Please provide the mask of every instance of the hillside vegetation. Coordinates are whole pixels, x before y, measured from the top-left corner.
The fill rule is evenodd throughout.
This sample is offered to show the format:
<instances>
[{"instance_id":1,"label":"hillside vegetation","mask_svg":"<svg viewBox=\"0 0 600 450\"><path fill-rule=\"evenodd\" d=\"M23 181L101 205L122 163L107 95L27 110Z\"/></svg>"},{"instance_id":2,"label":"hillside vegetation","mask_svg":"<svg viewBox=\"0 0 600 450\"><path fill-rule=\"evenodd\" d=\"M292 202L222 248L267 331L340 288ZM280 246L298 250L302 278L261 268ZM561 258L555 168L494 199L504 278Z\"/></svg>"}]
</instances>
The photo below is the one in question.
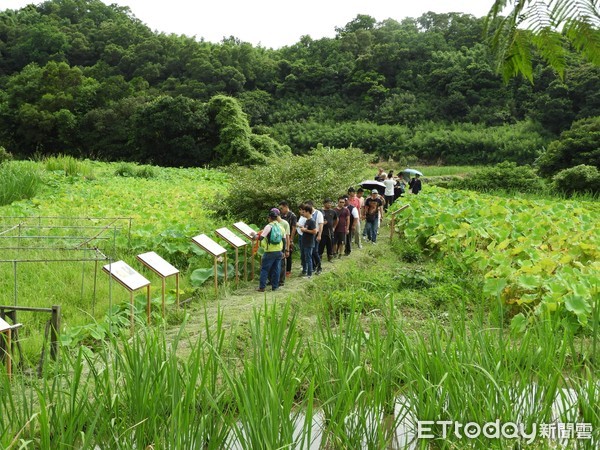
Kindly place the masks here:
<instances>
[{"instance_id":1,"label":"hillside vegetation","mask_svg":"<svg viewBox=\"0 0 600 450\"><path fill-rule=\"evenodd\" d=\"M314 40L306 35L293 45L277 49L258 48L232 37L215 44L188 37L155 33L135 17L135 11L96 0L51 0L15 11L0 12L0 145L18 157L61 153L113 160L127 160L173 166L238 163L251 164L290 150L301 154L318 145L347 148L352 145L385 157L413 156L432 163L479 164L509 160L522 164L533 163L549 141L571 127L572 121L600 115L600 69L573 53L563 80L535 56L532 65L536 85L517 77L504 85L484 39L484 19L456 13L444 14L429 13L400 21L361 15L336 29L336 37Z\"/></svg>"}]
</instances>

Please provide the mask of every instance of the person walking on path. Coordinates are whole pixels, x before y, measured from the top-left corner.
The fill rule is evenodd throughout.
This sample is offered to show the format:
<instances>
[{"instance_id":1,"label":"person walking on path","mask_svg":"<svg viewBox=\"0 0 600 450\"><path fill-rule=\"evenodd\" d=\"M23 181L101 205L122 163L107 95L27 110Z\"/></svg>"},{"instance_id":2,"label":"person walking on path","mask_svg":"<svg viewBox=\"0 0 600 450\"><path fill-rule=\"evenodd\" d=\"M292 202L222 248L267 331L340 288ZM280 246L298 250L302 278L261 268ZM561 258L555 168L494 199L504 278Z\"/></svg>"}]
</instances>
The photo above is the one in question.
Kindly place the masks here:
<instances>
[{"instance_id":1,"label":"person walking on path","mask_svg":"<svg viewBox=\"0 0 600 450\"><path fill-rule=\"evenodd\" d=\"M418 194L422 189L422 185L419 174L416 174L414 178L411 181L409 185L413 194Z\"/></svg>"},{"instance_id":2,"label":"person walking on path","mask_svg":"<svg viewBox=\"0 0 600 450\"><path fill-rule=\"evenodd\" d=\"M358 248L362 248L361 239L361 229L360 212L362 208L362 203L361 199L357 196L354 188L350 187L348 190L348 203L356 208L357 213L355 219L354 228L351 232L351 238L353 238L355 244Z\"/></svg>"},{"instance_id":3,"label":"person walking on path","mask_svg":"<svg viewBox=\"0 0 600 450\"><path fill-rule=\"evenodd\" d=\"M311 217L315 220L317 228L316 241L312 254L313 260L313 265L315 270L315 274L318 275L321 273L322 269L321 264L321 260L318 251L318 247L322 238L323 227L324 223L324 218L322 213L314 207L313 201L309 201L304 203L311 208Z\"/></svg>"},{"instance_id":4,"label":"person walking on path","mask_svg":"<svg viewBox=\"0 0 600 450\"><path fill-rule=\"evenodd\" d=\"M337 225L334 229L335 245L335 249L334 253L339 258L341 258L345 248L346 238L349 232L350 218L350 213L348 209L345 205L345 201L344 197L339 197L337 207L334 209L338 217Z\"/></svg>"},{"instance_id":5,"label":"person walking on path","mask_svg":"<svg viewBox=\"0 0 600 450\"><path fill-rule=\"evenodd\" d=\"M362 217L365 222L365 230L367 235L367 239L373 243L376 243L379 224L379 220L383 218L383 202L379 197L378 190L374 189L371 192L371 196L365 200L365 205L363 209Z\"/></svg>"},{"instance_id":6,"label":"person walking on path","mask_svg":"<svg viewBox=\"0 0 600 450\"><path fill-rule=\"evenodd\" d=\"M277 214L277 224L281 227L284 232L284 236L280 274L280 279L279 286L281 287L285 285L285 277L286 262L289 255L290 241L290 235L291 235L289 223L281 217L281 211L277 208L272 208L270 212Z\"/></svg>"},{"instance_id":7,"label":"person walking on path","mask_svg":"<svg viewBox=\"0 0 600 450\"><path fill-rule=\"evenodd\" d=\"M330 263L332 261L334 252L334 230L338 222L338 217L336 212L332 207L332 200L327 197L324 201L324 206L322 212L324 220L323 230L321 240L318 246L319 256L322 261L324 250L327 249L327 258Z\"/></svg>"},{"instance_id":8,"label":"person walking on path","mask_svg":"<svg viewBox=\"0 0 600 450\"><path fill-rule=\"evenodd\" d=\"M313 250L316 244L316 236L318 232L316 223L312 216L312 207L308 205L304 204L300 207L300 215L305 218L305 222L303 226L300 227L302 243L302 251L304 255L303 261L303 274L309 278L311 278L313 273L313 257L312 259Z\"/></svg>"},{"instance_id":9,"label":"person walking on path","mask_svg":"<svg viewBox=\"0 0 600 450\"><path fill-rule=\"evenodd\" d=\"M288 248L288 253L286 259L286 263L285 274L287 278L291 275L292 265L292 256L295 250L295 239L297 232L296 228L297 222L297 217L289 208L289 203L286 201L281 201L279 204L279 208L281 212L281 218L288 222L290 229L290 244Z\"/></svg>"},{"instance_id":10,"label":"person walking on path","mask_svg":"<svg viewBox=\"0 0 600 450\"><path fill-rule=\"evenodd\" d=\"M397 182L391 177L386 176L383 180L384 186L385 184L385 189L384 193L385 201L384 211L387 212L389 206L393 203L395 198L394 193L394 189Z\"/></svg>"},{"instance_id":11,"label":"person walking on path","mask_svg":"<svg viewBox=\"0 0 600 450\"><path fill-rule=\"evenodd\" d=\"M359 222L359 211L354 205L350 204L349 200L349 196L345 195L344 198L346 207L350 213L350 220L349 231L346 236L345 255L349 256L351 252L352 242L353 237L356 233L356 228Z\"/></svg>"},{"instance_id":12,"label":"person walking on path","mask_svg":"<svg viewBox=\"0 0 600 450\"><path fill-rule=\"evenodd\" d=\"M252 239L258 239L265 251L262 257L258 291L264 293L267 283L267 279L271 280L272 291L276 291L279 287L279 281L284 237L282 228L277 223L277 219L278 215L271 210L268 215L268 223L264 228L260 234L255 234Z\"/></svg>"}]
</instances>

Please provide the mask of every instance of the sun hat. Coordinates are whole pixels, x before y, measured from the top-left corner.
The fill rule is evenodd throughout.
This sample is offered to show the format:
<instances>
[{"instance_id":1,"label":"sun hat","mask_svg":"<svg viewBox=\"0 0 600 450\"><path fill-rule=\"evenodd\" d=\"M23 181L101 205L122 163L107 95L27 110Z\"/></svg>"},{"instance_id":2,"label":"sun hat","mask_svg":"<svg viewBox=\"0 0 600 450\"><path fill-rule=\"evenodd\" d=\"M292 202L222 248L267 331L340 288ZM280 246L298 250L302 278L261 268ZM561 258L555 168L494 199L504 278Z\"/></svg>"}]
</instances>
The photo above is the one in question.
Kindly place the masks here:
<instances>
[{"instance_id":1,"label":"sun hat","mask_svg":"<svg viewBox=\"0 0 600 450\"><path fill-rule=\"evenodd\" d=\"M378 190L377 189L373 189L371 192L371 194L379 194Z\"/></svg>"}]
</instances>

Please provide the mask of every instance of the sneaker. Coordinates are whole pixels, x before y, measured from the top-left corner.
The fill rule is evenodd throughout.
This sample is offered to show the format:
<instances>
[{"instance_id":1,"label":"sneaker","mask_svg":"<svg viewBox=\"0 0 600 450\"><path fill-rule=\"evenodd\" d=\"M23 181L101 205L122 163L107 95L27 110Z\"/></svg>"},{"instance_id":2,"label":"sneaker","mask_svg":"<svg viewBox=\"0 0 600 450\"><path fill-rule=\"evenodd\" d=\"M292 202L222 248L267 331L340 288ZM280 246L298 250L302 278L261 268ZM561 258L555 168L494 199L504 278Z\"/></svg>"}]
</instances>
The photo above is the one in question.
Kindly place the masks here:
<instances>
[{"instance_id":1,"label":"sneaker","mask_svg":"<svg viewBox=\"0 0 600 450\"><path fill-rule=\"evenodd\" d=\"M312 279L312 275L308 275L307 278L308 279Z\"/></svg>"},{"instance_id":2,"label":"sneaker","mask_svg":"<svg viewBox=\"0 0 600 450\"><path fill-rule=\"evenodd\" d=\"M263 288L257 288L256 291L259 292L265 292L265 289Z\"/></svg>"},{"instance_id":3,"label":"sneaker","mask_svg":"<svg viewBox=\"0 0 600 450\"><path fill-rule=\"evenodd\" d=\"M280 289L278 288L272 288L272 291L276 291Z\"/></svg>"},{"instance_id":4,"label":"sneaker","mask_svg":"<svg viewBox=\"0 0 600 450\"><path fill-rule=\"evenodd\" d=\"M332 256L328 256L328 258L327 256L328 262L332 262L333 258Z\"/></svg>"},{"instance_id":5,"label":"sneaker","mask_svg":"<svg viewBox=\"0 0 600 450\"><path fill-rule=\"evenodd\" d=\"M283 287L285 284L286 283L281 283L280 282L279 287Z\"/></svg>"},{"instance_id":6,"label":"sneaker","mask_svg":"<svg viewBox=\"0 0 600 450\"><path fill-rule=\"evenodd\" d=\"M315 273L315 275L320 275L322 272L321 268L320 270L319 268Z\"/></svg>"}]
</instances>

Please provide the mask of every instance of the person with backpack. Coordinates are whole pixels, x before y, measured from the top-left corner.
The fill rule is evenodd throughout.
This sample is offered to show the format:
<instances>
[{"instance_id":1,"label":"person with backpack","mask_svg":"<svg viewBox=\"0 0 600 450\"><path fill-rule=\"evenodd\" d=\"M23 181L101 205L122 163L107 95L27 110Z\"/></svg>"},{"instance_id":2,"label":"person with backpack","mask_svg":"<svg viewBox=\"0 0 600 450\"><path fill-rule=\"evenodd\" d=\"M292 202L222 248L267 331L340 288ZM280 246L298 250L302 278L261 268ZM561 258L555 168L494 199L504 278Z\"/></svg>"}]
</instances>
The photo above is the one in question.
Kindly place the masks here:
<instances>
[{"instance_id":1,"label":"person with backpack","mask_svg":"<svg viewBox=\"0 0 600 450\"><path fill-rule=\"evenodd\" d=\"M258 239L262 248L264 249L264 253L262 257L260 274L258 292L264 292L267 284L267 279L270 279L273 292L279 289L279 285L283 244L284 235L282 228L278 225L277 220L278 214L274 211L270 211L268 215L268 223L260 233L254 235L253 239Z\"/></svg>"},{"instance_id":2,"label":"person with backpack","mask_svg":"<svg viewBox=\"0 0 600 450\"><path fill-rule=\"evenodd\" d=\"M282 256L280 274L280 281L279 286L282 287L285 285L285 277L286 261L289 255L290 241L290 235L291 235L289 223L281 217L281 211L277 208L272 208L270 212L274 212L277 216L277 224L281 227L284 234Z\"/></svg>"}]
</instances>

